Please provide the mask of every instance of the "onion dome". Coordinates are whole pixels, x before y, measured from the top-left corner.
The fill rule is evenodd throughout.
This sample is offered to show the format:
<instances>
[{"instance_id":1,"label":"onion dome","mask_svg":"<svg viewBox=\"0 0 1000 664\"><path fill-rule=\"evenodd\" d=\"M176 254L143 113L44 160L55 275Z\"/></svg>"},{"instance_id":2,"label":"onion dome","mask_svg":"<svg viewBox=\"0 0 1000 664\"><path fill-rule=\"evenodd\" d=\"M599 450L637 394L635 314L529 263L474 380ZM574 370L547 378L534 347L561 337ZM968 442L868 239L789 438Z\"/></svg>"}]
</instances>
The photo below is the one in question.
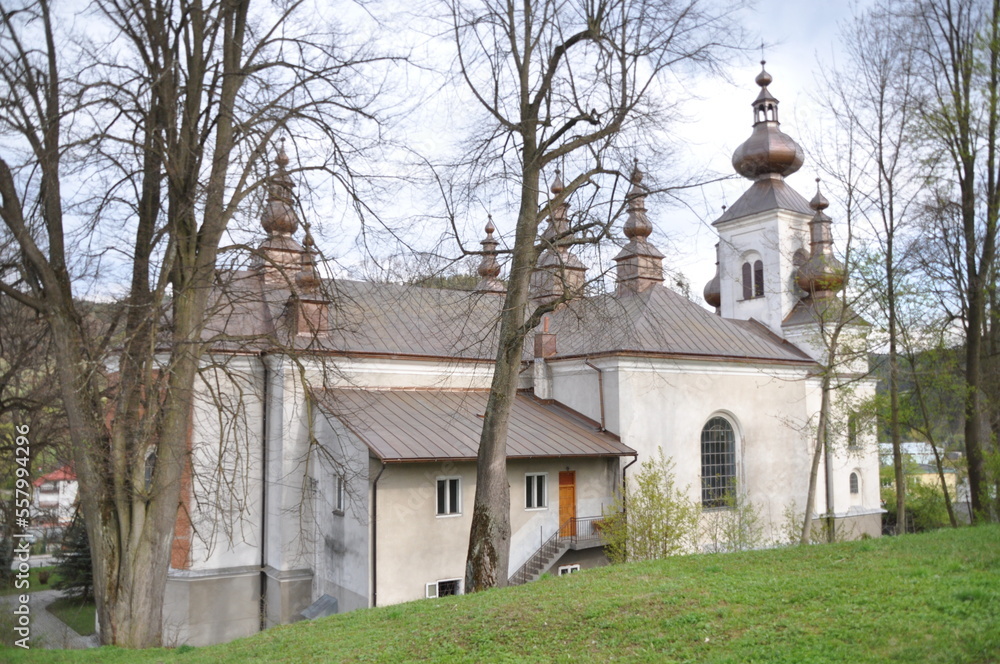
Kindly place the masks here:
<instances>
[{"instance_id":1,"label":"onion dome","mask_svg":"<svg viewBox=\"0 0 1000 664\"><path fill-rule=\"evenodd\" d=\"M716 271L714 276L706 285L703 292L704 299L709 305L718 309L721 305L721 282L719 264L719 242L716 245Z\"/></svg>"},{"instance_id":2,"label":"onion dome","mask_svg":"<svg viewBox=\"0 0 1000 664\"><path fill-rule=\"evenodd\" d=\"M752 180L778 176L785 177L795 172L802 166L804 154L801 148L794 140L779 129L778 112L778 101L770 92L767 87L772 81L771 75L762 68L766 61L761 61L762 69L754 81L762 88L752 105L754 110L754 124L751 136L735 150L732 159L733 166L740 175Z\"/></svg>"},{"instance_id":3,"label":"onion dome","mask_svg":"<svg viewBox=\"0 0 1000 664\"><path fill-rule=\"evenodd\" d=\"M291 236L298 228L298 220L294 208L294 198L292 190L295 186L286 169L289 160L284 148L284 139L282 139L278 154L274 162L277 167L277 173L271 177L268 189L268 200L263 213L261 225L268 234L285 235Z\"/></svg>"},{"instance_id":4,"label":"onion dome","mask_svg":"<svg viewBox=\"0 0 1000 664\"><path fill-rule=\"evenodd\" d=\"M320 285L320 279L316 269L316 251L314 242L310 232L309 225L305 223L305 236L303 242L304 248L302 252L302 266L296 278L296 283L300 293L307 294L312 294L318 292Z\"/></svg>"},{"instance_id":5,"label":"onion dome","mask_svg":"<svg viewBox=\"0 0 1000 664\"><path fill-rule=\"evenodd\" d=\"M548 225L541 237L543 243L546 247L539 257L529 283L529 290L532 300L539 304L547 304L561 299L568 300L582 295L585 279L586 267L576 255L569 251L574 239L569 233L570 224L568 215L569 203L564 200L561 204L554 206L549 215ZM559 169L550 190L558 198L565 190Z\"/></svg>"},{"instance_id":6,"label":"onion dome","mask_svg":"<svg viewBox=\"0 0 1000 664\"><path fill-rule=\"evenodd\" d=\"M616 293L620 295L642 292L663 281L662 261L664 256L648 239L653 229L647 214L645 205L646 189L641 185L644 175L636 162L631 177L632 186L628 193L628 217L623 227L623 231L628 241L619 253L614 259L617 264L616 269L617 284Z\"/></svg>"},{"instance_id":7,"label":"onion dome","mask_svg":"<svg viewBox=\"0 0 1000 664\"><path fill-rule=\"evenodd\" d=\"M485 229L486 237L481 243L483 250L483 257L477 271L481 278L474 290L482 292L504 293L505 289L503 284L498 278L501 272L501 268L497 259L497 251L498 241L492 236L496 229L490 215Z\"/></svg>"},{"instance_id":8,"label":"onion dome","mask_svg":"<svg viewBox=\"0 0 1000 664\"><path fill-rule=\"evenodd\" d=\"M819 179L817 178L817 193L810 202L810 206L816 213L809 223L811 242L809 259L797 270L796 281L800 288L815 297L828 297L843 286L845 279L843 264L833 254L833 243L831 227L832 219L823 212L830 205L819 189Z\"/></svg>"}]
</instances>

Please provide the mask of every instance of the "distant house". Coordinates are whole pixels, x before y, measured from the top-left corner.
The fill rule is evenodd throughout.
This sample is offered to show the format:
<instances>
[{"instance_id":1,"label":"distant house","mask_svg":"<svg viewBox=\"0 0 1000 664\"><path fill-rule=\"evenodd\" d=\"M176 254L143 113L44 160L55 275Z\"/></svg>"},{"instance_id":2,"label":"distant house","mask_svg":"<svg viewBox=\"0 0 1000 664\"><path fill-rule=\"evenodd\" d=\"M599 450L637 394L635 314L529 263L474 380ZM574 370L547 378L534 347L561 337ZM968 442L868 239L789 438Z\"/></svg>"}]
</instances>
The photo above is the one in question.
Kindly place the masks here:
<instances>
[{"instance_id":1,"label":"distant house","mask_svg":"<svg viewBox=\"0 0 1000 664\"><path fill-rule=\"evenodd\" d=\"M265 235L251 269L219 273L204 334L213 347L203 360L189 431L190 463L183 479L164 605L164 640L199 645L225 641L307 616L462 593L476 479L476 453L497 352L498 324L505 295L492 223L486 227L479 283L472 292L340 279L321 280L308 230L300 243L287 154L280 150L261 222ZM560 303L527 337L506 440L511 524L508 580L515 585L547 572L561 574L604 563L599 519L621 493L623 479L661 451L675 463L677 485L708 515L730 510L734 495L752 504L774 532L806 505L825 353L820 333L826 308L843 282L822 195L806 200L783 180L802 165L803 150L777 127L777 101L766 88L772 77L761 71L752 136L733 156L734 167L754 184L713 223L719 234L718 271L703 293L715 313L663 286L663 254L653 245L642 173L634 170L612 292L592 293L584 289L586 267L567 240L569 201L552 210L529 292L534 303ZM881 530L878 457L874 431L858 428L856 401L875 394L863 360L838 374L855 392L835 400L811 518L829 515L841 537L878 536ZM557 174L551 192L565 191ZM858 320L850 333L865 334Z\"/></svg>"},{"instance_id":2,"label":"distant house","mask_svg":"<svg viewBox=\"0 0 1000 664\"><path fill-rule=\"evenodd\" d=\"M67 465L41 476L34 480L33 513L33 524L39 526L64 526L69 524L73 517L76 506L78 487L77 478L71 467Z\"/></svg>"}]
</instances>

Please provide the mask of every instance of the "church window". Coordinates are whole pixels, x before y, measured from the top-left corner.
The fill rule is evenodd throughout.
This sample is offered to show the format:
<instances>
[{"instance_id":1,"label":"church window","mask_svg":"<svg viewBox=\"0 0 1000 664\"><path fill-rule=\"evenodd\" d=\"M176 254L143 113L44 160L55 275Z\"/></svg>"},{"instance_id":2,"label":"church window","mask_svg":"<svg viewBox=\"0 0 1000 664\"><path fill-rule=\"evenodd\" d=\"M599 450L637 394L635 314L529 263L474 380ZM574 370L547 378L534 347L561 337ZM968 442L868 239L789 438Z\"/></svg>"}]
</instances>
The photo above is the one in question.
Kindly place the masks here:
<instances>
[{"instance_id":1,"label":"church window","mask_svg":"<svg viewBox=\"0 0 1000 664\"><path fill-rule=\"evenodd\" d=\"M532 473L526 475L525 492L525 505L526 509L541 509L547 507L546 473Z\"/></svg>"},{"instance_id":2,"label":"church window","mask_svg":"<svg viewBox=\"0 0 1000 664\"><path fill-rule=\"evenodd\" d=\"M764 296L764 271L762 261L758 259L752 263L748 261L742 264L742 295L744 300L756 298Z\"/></svg>"},{"instance_id":3,"label":"church window","mask_svg":"<svg viewBox=\"0 0 1000 664\"><path fill-rule=\"evenodd\" d=\"M701 432L701 459L702 505L709 508L724 507L731 498L736 486L735 435L732 425L724 417L712 417Z\"/></svg>"},{"instance_id":4,"label":"church window","mask_svg":"<svg viewBox=\"0 0 1000 664\"><path fill-rule=\"evenodd\" d=\"M437 515L442 516L452 515L461 513L461 505L460 478L441 478L437 480Z\"/></svg>"},{"instance_id":5,"label":"church window","mask_svg":"<svg viewBox=\"0 0 1000 664\"><path fill-rule=\"evenodd\" d=\"M848 416L848 447L854 449L859 448L858 435L858 413L852 411Z\"/></svg>"},{"instance_id":6,"label":"church window","mask_svg":"<svg viewBox=\"0 0 1000 664\"><path fill-rule=\"evenodd\" d=\"M857 473L852 472L849 479L850 485L850 492L853 496L859 494L859 478Z\"/></svg>"}]
</instances>

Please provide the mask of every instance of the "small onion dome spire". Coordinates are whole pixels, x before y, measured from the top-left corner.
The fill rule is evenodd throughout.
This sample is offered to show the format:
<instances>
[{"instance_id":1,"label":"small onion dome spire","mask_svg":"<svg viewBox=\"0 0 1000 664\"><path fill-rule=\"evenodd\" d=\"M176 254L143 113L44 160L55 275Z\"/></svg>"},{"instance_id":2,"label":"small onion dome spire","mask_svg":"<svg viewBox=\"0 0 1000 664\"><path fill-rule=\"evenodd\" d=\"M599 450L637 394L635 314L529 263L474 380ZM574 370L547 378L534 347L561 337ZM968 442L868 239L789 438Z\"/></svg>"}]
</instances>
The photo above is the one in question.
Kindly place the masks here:
<instances>
[{"instance_id":1,"label":"small onion dome spire","mask_svg":"<svg viewBox=\"0 0 1000 664\"><path fill-rule=\"evenodd\" d=\"M320 279L316 267L316 253L315 244L310 231L310 225L304 223L305 235L303 242L302 261L302 266L296 278L296 283L300 293L307 294L314 294L318 292L320 285Z\"/></svg>"},{"instance_id":2,"label":"small onion dome spire","mask_svg":"<svg viewBox=\"0 0 1000 664\"><path fill-rule=\"evenodd\" d=\"M833 243L831 227L832 219L823 212L830 204L822 194L819 187L820 178L817 178L817 193L810 202L810 207L816 212L809 223L811 240L809 259L797 269L796 281L800 288L816 298L829 297L843 286L845 278L843 265L833 254Z\"/></svg>"},{"instance_id":3,"label":"small onion dome spire","mask_svg":"<svg viewBox=\"0 0 1000 664\"><path fill-rule=\"evenodd\" d=\"M570 233L569 202L564 198L563 202L551 208L546 229L541 236L542 244L547 246L541 253L529 281L529 291L531 299L537 304L546 304L560 299L567 300L576 298L583 294L585 279L586 267L578 257L569 250L574 241ZM550 190L556 198L561 196L565 190L560 171L557 169Z\"/></svg>"},{"instance_id":4,"label":"small onion dome spire","mask_svg":"<svg viewBox=\"0 0 1000 664\"><path fill-rule=\"evenodd\" d=\"M648 239L653 229L645 208L646 189L641 184L644 176L636 161L630 178L632 185L628 193L628 217L623 227L623 233L629 240L614 259L617 264L616 271L617 283L616 294L620 296L644 291L663 281L662 266L663 255Z\"/></svg>"},{"instance_id":5,"label":"small onion dome spire","mask_svg":"<svg viewBox=\"0 0 1000 664\"><path fill-rule=\"evenodd\" d=\"M761 60L762 70L754 80L762 89L752 104L754 111L754 124L751 136L733 152L732 163L737 173L751 180L757 180L776 176L785 177L795 172L802 166L804 154L800 146L791 138L779 130L778 111L778 100L770 92L767 87L772 81L771 75L763 68L765 61Z\"/></svg>"},{"instance_id":6,"label":"small onion dome spire","mask_svg":"<svg viewBox=\"0 0 1000 664\"><path fill-rule=\"evenodd\" d=\"M721 285L719 253L720 243L716 243L715 247L716 251L716 271L714 276L706 285L703 292L704 299L709 305L717 309L721 306Z\"/></svg>"},{"instance_id":7,"label":"small onion dome spire","mask_svg":"<svg viewBox=\"0 0 1000 664\"><path fill-rule=\"evenodd\" d=\"M261 225L269 235L282 235L291 236L297 230L298 224L297 216L294 210L294 196L292 191L295 186L286 169L289 160L284 148L284 138L281 138L279 150L274 162L277 167L277 173L271 176L268 188L268 198L262 218Z\"/></svg>"},{"instance_id":8,"label":"small onion dome spire","mask_svg":"<svg viewBox=\"0 0 1000 664\"><path fill-rule=\"evenodd\" d=\"M646 196L645 190L641 185L644 175L638 165L638 161L636 160L631 177L632 185L628 193L628 217L623 228L624 235L629 239L640 238L644 241L652 232L652 225L646 214L645 200Z\"/></svg>"},{"instance_id":9,"label":"small onion dome spire","mask_svg":"<svg viewBox=\"0 0 1000 664\"><path fill-rule=\"evenodd\" d=\"M483 257L477 271L481 278L480 282L475 287L475 291L501 294L505 292L505 288L503 284L498 278L501 272L501 268L497 259L497 251L498 241L492 236L496 229L493 223L491 214L485 227L486 237L481 243L483 250Z\"/></svg>"}]
</instances>

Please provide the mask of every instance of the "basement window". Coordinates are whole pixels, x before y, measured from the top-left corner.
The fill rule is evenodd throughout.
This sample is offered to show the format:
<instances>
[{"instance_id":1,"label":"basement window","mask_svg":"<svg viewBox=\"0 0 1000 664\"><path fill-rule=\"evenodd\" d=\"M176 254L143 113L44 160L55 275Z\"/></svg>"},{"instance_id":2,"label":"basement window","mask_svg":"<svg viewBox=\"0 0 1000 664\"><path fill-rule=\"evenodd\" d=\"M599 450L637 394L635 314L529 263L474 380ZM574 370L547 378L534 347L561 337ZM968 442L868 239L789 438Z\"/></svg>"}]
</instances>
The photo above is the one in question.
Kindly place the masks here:
<instances>
[{"instance_id":1,"label":"basement window","mask_svg":"<svg viewBox=\"0 0 1000 664\"><path fill-rule=\"evenodd\" d=\"M461 513L461 501L460 478L456 477L442 478L437 479L437 516L443 516L457 515Z\"/></svg>"},{"instance_id":2,"label":"basement window","mask_svg":"<svg viewBox=\"0 0 1000 664\"><path fill-rule=\"evenodd\" d=\"M434 598L461 594L461 579L449 579L426 584L426 592L425 594L427 598Z\"/></svg>"}]
</instances>

